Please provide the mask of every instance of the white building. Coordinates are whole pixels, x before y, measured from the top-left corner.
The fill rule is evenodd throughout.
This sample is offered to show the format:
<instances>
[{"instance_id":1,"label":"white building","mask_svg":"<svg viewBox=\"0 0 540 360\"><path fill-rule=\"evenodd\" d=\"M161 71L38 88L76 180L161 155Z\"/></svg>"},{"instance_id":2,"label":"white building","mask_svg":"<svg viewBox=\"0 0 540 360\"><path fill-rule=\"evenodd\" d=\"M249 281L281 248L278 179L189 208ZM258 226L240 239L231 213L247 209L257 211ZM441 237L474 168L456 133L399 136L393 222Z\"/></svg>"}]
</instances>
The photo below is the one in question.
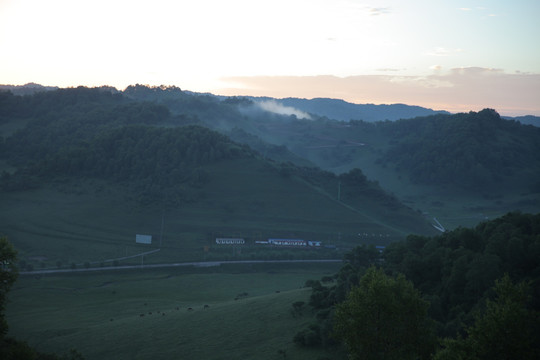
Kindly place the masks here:
<instances>
[{"instance_id":1,"label":"white building","mask_svg":"<svg viewBox=\"0 0 540 360\"><path fill-rule=\"evenodd\" d=\"M245 240L242 238L216 238L216 244L223 245L241 245L245 244Z\"/></svg>"},{"instance_id":2,"label":"white building","mask_svg":"<svg viewBox=\"0 0 540 360\"><path fill-rule=\"evenodd\" d=\"M307 242L305 240L297 239L268 239L268 243L272 245L283 246L307 246Z\"/></svg>"}]
</instances>

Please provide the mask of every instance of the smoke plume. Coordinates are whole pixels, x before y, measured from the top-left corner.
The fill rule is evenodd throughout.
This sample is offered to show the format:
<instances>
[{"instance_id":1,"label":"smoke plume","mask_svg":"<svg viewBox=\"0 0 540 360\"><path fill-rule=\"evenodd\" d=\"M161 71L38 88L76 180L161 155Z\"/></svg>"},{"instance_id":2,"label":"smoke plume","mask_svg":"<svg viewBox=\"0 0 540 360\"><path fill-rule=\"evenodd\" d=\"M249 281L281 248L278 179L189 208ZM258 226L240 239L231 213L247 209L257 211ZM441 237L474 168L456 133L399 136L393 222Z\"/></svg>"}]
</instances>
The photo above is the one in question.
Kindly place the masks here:
<instances>
[{"instance_id":1,"label":"smoke plume","mask_svg":"<svg viewBox=\"0 0 540 360\"><path fill-rule=\"evenodd\" d=\"M268 100L257 102L257 105L262 109L266 111L281 115L285 115L288 116L293 115L300 119L311 119L311 116L305 112L289 106L285 106L273 100Z\"/></svg>"}]
</instances>

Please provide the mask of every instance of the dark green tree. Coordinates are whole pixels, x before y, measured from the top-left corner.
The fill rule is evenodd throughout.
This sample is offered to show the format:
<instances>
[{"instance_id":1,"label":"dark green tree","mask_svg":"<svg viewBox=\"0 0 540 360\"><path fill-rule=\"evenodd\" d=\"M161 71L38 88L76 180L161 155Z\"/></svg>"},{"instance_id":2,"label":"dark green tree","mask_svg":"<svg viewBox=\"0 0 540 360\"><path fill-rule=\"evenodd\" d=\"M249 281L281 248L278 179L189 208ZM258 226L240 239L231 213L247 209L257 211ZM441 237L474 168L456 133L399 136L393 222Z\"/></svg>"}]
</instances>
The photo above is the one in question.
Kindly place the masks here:
<instances>
[{"instance_id":1,"label":"dark green tree","mask_svg":"<svg viewBox=\"0 0 540 360\"><path fill-rule=\"evenodd\" d=\"M292 304L292 313L294 317L301 316L303 311L303 306L304 308L305 302L303 301L297 301Z\"/></svg>"},{"instance_id":2,"label":"dark green tree","mask_svg":"<svg viewBox=\"0 0 540 360\"><path fill-rule=\"evenodd\" d=\"M387 276L382 269L371 267L360 280L359 285L351 290L345 301L337 306L334 321L334 333L336 338L344 343L348 350L351 359L406 359L429 358L434 342L434 337L431 324L427 316L428 303L422 299L419 293L405 277L401 275L395 278Z\"/></svg>"},{"instance_id":3,"label":"dark green tree","mask_svg":"<svg viewBox=\"0 0 540 360\"><path fill-rule=\"evenodd\" d=\"M530 309L528 305L530 303L529 286L525 281L514 285L507 273L503 278L495 282L494 290L496 294L495 300L487 300L485 312L477 317L474 324L467 329L467 338L459 337L455 339L444 339L443 344L444 348L435 355L436 360L456 359L479 360L537 359L540 352L540 320L538 311Z\"/></svg>"},{"instance_id":4,"label":"dark green tree","mask_svg":"<svg viewBox=\"0 0 540 360\"><path fill-rule=\"evenodd\" d=\"M16 256L16 251L5 237L0 237L0 342L7 332L8 326L4 316L5 305L7 298L7 294L17 277Z\"/></svg>"},{"instance_id":5,"label":"dark green tree","mask_svg":"<svg viewBox=\"0 0 540 360\"><path fill-rule=\"evenodd\" d=\"M378 250L372 245L368 246L364 244L354 248L349 252L344 255L344 260L352 265L354 268L359 269L368 267L374 265L380 259L380 254Z\"/></svg>"},{"instance_id":6,"label":"dark green tree","mask_svg":"<svg viewBox=\"0 0 540 360\"><path fill-rule=\"evenodd\" d=\"M84 356L75 349L71 349L68 354L60 356L53 354L39 352L25 342L11 338L5 336L8 329L8 325L5 319L4 312L7 299L7 294L18 276L18 270L16 265L16 257L17 253L11 243L4 237L0 237L0 359L7 360L84 360Z\"/></svg>"}]
</instances>

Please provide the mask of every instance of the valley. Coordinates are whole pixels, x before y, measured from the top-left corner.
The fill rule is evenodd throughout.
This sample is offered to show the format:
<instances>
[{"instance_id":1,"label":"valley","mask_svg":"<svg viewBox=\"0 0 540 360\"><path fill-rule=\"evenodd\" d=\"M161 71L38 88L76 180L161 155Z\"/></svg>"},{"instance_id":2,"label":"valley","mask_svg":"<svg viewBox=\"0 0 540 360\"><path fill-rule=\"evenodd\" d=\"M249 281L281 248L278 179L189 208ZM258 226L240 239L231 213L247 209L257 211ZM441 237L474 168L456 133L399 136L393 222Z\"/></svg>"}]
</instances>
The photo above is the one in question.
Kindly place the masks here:
<instances>
[{"instance_id":1,"label":"valley","mask_svg":"<svg viewBox=\"0 0 540 360\"><path fill-rule=\"evenodd\" d=\"M10 293L6 314L10 335L43 352L65 353L73 347L88 359L174 358L179 352L186 359L258 358L346 358L346 352L328 339L331 310L323 308L341 301L370 265L405 274L428 291L435 310L453 306L453 297L433 286L432 277L450 275L449 286L469 300L466 307L433 314L439 322L439 334L452 335L460 316L470 323L472 307L484 293L472 295L475 283L485 291L499 274L503 260L515 265L518 256L532 256L535 250L527 231L537 225L518 227L530 218L520 214L540 211L540 132L538 128L502 118L493 110L456 114L428 112L429 116L387 121L336 120L311 112L308 119L261 109L256 98L230 98L186 92L174 87L148 87L137 85L120 92L107 88L51 89L22 97L0 92L0 235L14 245L20 274ZM501 225L502 232L515 225L516 255L506 260L506 247L487 237L498 255L480 253L479 237L505 217L517 224ZM478 264L487 264L489 272L477 274ZM219 243L216 239L242 240L235 244ZM300 103L283 101L285 109ZM307 246L292 246L293 241L302 241Z\"/></svg>"}]
</instances>

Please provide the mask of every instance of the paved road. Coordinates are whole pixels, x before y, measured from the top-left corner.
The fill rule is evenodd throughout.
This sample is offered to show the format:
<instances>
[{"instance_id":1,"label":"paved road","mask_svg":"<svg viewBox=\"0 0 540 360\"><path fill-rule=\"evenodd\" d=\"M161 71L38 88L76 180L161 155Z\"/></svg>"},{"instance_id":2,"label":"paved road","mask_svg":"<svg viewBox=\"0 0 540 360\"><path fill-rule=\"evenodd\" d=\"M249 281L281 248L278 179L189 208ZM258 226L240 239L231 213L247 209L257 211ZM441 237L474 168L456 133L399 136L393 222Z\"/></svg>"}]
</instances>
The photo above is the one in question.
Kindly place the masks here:
<instances>
[{"instance_id":1,"label":"paved road","mask_svg":"<svg viewBox=\"0 0 540 360\"><path fill-rule=\"evenodd\" d=\"M25 271L19 272L19 275L33 275L50 274L73 273L81 272L102 271L128 270L133 269L145 269L162 268L187 266L202 267L212 267L230 264L249 264L272 263L338 263L344 261L341 259L323 259L319 260L249 260L227 261L192 262L157 264L140 265L118 266L97 267L70 269L54 269L30 271Z\"/></svg>"}]
</instances>

